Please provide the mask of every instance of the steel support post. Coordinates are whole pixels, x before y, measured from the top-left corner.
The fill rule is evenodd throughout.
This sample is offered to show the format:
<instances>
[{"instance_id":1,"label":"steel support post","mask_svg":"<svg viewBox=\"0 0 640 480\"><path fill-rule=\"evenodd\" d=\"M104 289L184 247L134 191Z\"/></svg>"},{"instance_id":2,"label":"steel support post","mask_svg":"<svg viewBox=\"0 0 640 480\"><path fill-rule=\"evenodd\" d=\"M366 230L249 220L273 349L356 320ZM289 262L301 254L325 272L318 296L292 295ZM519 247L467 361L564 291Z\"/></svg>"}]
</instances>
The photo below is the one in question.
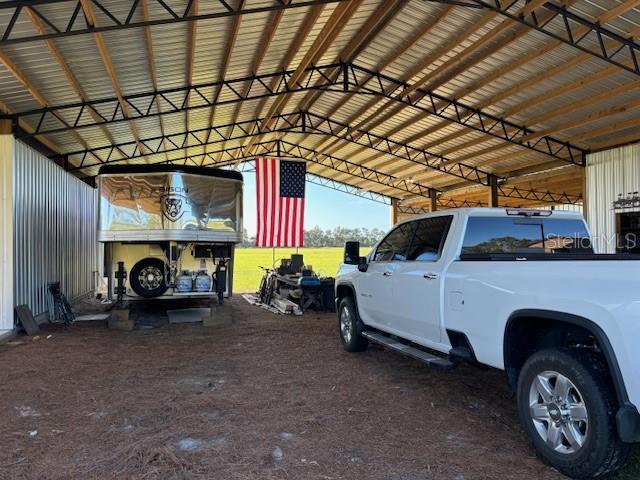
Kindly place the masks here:
<instances>
[{"instance_id":1,"label":"steel support post","mask_svg":"<svg viewBox=\"0 0 640 480\"><path fill-rule=\"evenodd\" d=\"M13 225L13 177L15 140L13 135L11 122L3 119L0 123L0 335L10 331L14 328L14 286L13 282L14 276L14 257L13 248L14 244Z\"/></svg>"}]
</instances>

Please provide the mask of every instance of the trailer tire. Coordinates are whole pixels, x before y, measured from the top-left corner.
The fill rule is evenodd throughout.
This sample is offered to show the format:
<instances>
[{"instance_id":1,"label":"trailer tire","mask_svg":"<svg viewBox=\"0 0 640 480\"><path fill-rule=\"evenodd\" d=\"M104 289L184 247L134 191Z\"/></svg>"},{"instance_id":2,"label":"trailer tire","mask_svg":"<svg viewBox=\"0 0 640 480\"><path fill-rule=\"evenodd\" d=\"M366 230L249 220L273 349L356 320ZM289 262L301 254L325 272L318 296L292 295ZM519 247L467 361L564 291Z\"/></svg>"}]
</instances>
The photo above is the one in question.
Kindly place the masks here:
<instances>
[{"instance_id":1,"label":"trailer tire","mask_svg":"<svg viewBox=\"0 0 640 480\"><path fill-rule=\"evenodd\" d=\"M168 287L165 280L165 262L157 258L150 257L138 261L133 267L130 272L129 279L131 287L136 294L144 298L153 298L158 297L164 294Z\"/></svg>"}]
</instances>

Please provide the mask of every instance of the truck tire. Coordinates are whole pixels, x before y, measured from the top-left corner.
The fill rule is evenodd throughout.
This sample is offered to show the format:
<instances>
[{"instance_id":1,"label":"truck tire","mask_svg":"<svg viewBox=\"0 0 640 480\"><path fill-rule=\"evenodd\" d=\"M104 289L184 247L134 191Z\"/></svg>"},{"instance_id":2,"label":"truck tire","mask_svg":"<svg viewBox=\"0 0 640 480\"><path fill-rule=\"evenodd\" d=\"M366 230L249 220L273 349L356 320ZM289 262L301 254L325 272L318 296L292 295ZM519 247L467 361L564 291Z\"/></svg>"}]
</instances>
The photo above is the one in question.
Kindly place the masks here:
<instances>
[{"instance_id":1,"label":"truck tire","mask_svg":"<svg viewBox=\"0 0 640 480\"><path fill-rule=\"evenodd\" d=\"M349 352L357 352L364 351L368 345L368 340L361 335L362 331L362 322L360 321L355 303L352 297L348 296L341 300L338 309L338 328L341 341L345 350Z\"/></svg>"},{"instance_id":2,"label":"truck tire","mask_svg":"<svg viewBox=\"0 0 640 480\"><path fill-rule=\"evenodd\" d=\"M150 257L138 261L133 267L130 272L129 279L131 287L136 294L144 298L154 298L160 296L165 293L168 287L165 280L165 264L163 260L156 258Z\"/></svg>"},{"instance_id":3,"label":"truck tire","mask_svg":"<svg viewBox=\"0 0 640 480\"><path fill-rule=\"evenodd\" d=\"M535 353L526 361L519 378L517 391L518 409L520 420L538 456L544 461L569 477L579 479L593 479L606 477L620 470L628 460L632 447L618 439L615 419L617 404L614 389L603 360L595 353L582 349L550 349Z\"/></svg>"}]
</instances>

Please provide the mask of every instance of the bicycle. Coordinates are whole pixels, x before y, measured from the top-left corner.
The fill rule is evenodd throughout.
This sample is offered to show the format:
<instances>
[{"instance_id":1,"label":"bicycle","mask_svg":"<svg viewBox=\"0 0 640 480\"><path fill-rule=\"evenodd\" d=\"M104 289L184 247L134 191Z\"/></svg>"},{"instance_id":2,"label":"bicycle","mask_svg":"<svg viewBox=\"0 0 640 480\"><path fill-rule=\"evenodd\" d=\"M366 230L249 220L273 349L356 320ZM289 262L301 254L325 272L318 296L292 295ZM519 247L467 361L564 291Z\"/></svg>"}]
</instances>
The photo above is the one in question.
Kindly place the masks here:
<instances>
[{"instance_id":1,"label":"bicycle","mask_svg":"<svg viewBox=\"0 0 640 480\"><path fill-rule=\"evenodd\" d=\"M271 269L265 267L259 266L264 272L259 288L257 292L259 299L262 304L269 305L272 299L275 292L276 284L276 280L275 271Z\"/></svg>"}]
</instances>

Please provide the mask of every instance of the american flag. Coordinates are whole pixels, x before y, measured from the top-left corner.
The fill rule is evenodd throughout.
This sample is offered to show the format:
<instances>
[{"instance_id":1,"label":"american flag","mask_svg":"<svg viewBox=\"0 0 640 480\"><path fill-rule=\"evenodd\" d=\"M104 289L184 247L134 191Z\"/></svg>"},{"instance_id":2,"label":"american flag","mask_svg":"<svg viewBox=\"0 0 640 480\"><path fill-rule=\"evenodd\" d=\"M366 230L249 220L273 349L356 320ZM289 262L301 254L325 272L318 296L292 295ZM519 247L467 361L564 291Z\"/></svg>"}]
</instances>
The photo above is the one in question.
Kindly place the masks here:
<instances>
[{"instance_id":1,"label":"american flag","mask_svg":"<svg viewBox=\"0 0 640 480\"><path fill-rule=\"evenodd\" d=\"M256 165L257 210L258 208L256 245L260 247L293 247L303 246L304 238L304 207L306 163L301 161L280 160L271 158L257 157Z\"/></svg>"}]
</instances>

